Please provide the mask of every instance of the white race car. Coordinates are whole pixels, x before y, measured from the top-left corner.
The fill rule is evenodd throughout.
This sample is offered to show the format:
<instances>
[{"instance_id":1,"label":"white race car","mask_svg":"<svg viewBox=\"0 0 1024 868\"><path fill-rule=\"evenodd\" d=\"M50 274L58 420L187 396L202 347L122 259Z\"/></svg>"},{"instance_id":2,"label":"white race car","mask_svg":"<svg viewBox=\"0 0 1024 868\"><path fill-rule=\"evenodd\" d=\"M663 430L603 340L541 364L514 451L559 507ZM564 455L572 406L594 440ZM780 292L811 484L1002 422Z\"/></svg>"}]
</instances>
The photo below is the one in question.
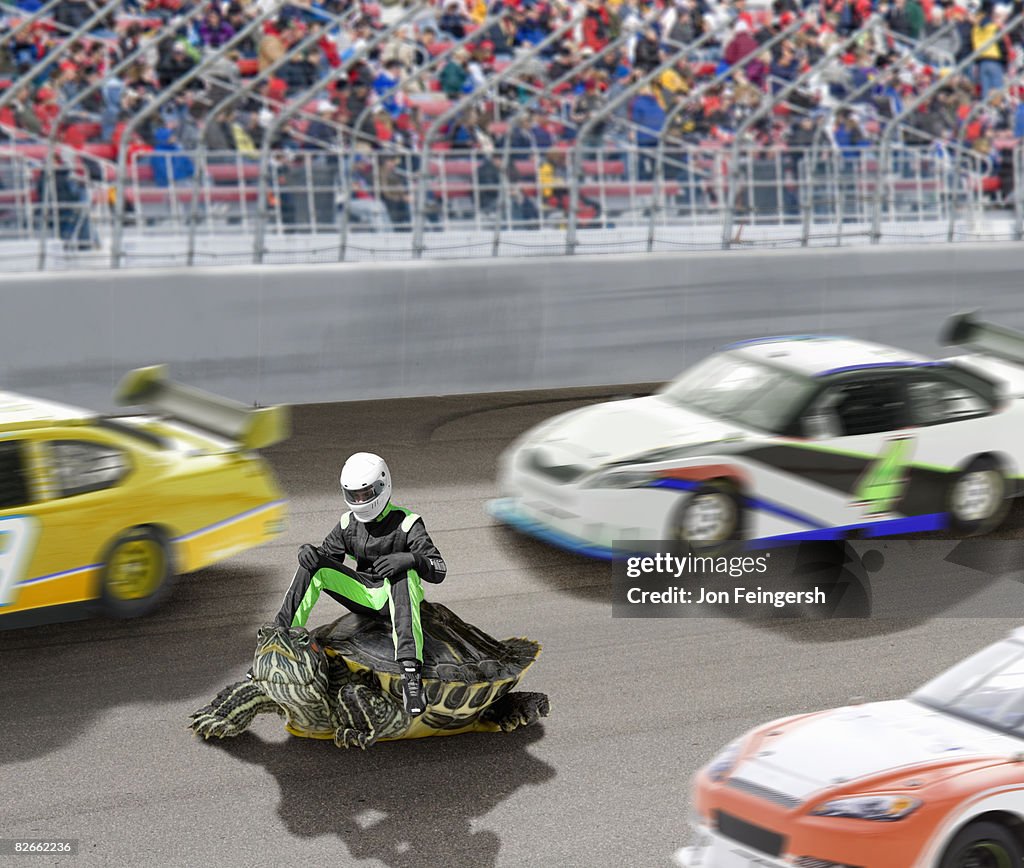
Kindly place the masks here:
<instances>
[{"instance_id":1,"label":"white race car","mask_svg":"<svg viewBox=\"0 0 1024 868\"><path fill-rule=\"evenodd\" d=\"M501 521L569 550L609 558L616 540L682 540L704 550L722 549L738 540L839 539L857 530L870 537L949 528L961 536L986 532L1001 524L1012 497L1024 492L1024 335L962 313L948 321L943 340L971 351L940 361L862 340L821 336L773 337L736 343L705 359L652 396L588 406L556 417L525 433L502 455L499 486L502 497L489 503L490 512Z\"/></svg>"}]
</instances>

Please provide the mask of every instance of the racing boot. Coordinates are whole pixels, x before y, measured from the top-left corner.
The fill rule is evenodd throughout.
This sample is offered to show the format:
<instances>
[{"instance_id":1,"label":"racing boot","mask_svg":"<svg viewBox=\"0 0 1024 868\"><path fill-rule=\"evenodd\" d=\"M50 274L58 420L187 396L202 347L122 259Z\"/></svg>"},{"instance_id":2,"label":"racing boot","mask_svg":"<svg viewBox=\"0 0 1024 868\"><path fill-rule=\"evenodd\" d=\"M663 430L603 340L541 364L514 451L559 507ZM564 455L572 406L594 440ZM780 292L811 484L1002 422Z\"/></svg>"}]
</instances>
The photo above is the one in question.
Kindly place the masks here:
<instances>
[{"instance_id":1,"label":"racing boot","mask_svg":"<svg viewBox=\"0 0 1024 868\"><path fill-rule=\"evenodd\" d=\"M421 664L416 659L410 660L400 660L403 676L403 694L405 710L409 715L415 717L425 712L425 701L421 673Z\"/></svg>"}]
</instances>

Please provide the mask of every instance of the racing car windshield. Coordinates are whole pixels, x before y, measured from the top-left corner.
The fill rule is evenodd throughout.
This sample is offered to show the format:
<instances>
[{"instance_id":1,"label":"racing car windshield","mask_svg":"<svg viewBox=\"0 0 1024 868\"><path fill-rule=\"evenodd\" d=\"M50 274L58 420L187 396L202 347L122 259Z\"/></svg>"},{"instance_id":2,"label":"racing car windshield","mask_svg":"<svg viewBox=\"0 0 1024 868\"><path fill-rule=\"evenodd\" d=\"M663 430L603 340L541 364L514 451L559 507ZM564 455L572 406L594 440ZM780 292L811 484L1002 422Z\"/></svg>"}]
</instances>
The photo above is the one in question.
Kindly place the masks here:
<instances>
[{"instance_id":1,"label":"racing car windshield","mask_svg":"<svg viewBox=\"0 0 1024 868\"><path fill-rule=\"evenodd\" d=\"M709 357L684 373L661 391L663 396L679 404L750 427L779 434L785 426L804 405L814 387L813 381L800 375L727 353L722 353Z\"/></svg>"},{"instance_id":2,"label":"racing car windshield","mask_svg":"<svg viewBox=\"0 0 1024 868\"><path fill-rule=\"evenodd\" d=\"M1016 735L1024 736L1024 644L1008 640L994 644L951 668L914 693L911 699L934 709L986 726Z\"/></svg>"}]
</instances>

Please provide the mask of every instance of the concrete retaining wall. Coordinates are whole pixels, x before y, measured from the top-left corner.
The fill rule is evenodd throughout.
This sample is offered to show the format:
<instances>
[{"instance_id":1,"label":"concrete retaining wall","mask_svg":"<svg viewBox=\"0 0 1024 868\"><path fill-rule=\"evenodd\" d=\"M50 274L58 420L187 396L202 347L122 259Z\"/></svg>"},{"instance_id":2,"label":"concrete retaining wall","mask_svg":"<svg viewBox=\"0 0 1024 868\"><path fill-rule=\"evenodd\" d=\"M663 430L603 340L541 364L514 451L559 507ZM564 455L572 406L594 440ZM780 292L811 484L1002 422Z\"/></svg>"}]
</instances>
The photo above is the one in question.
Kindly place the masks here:
<instances>
[{"instance_id":1,"label":"concrete retaining wall","mask_svg":"<svg viewBox=\"0 0 1024 868\"><path fill-rule=\"evenodd\" d=\"M100 408L109 408L111 390L125 369L168 361L174 377L252 403L325 401L665 380L721 343L764 334L821 332L853 334L932 354L942 318L962 308L981 308L987 316L1024 330L1024 246L996 245L672 254L443 262L357 264L11 275L0 279L0 386Z\"/></svg>"}]
</instances>

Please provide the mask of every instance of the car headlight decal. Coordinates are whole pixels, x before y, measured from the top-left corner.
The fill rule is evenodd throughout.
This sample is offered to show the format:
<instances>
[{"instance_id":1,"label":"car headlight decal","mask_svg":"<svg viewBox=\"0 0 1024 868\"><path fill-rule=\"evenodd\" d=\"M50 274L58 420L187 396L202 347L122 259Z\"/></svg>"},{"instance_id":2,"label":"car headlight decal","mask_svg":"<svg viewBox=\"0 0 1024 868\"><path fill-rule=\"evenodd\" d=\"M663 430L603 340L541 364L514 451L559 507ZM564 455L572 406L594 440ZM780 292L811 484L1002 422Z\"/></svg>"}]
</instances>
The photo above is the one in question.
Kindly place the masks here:
<instances>
[{"instance_id":1,"label":"car headlight decal","mask_svg":"<svg viewBox=\"0 0 1024 868\"><path fill-rule=\"evenodd\" d=\"M827 801L819 805L810 812L815 816L822 816L881 821L894 821L902 819L911 814L921 806L921 800L902 794L886 794L851 795Z\"/></svg>"},{"instance_id":2,"label":"car headlight decal","mask_svg":"<svg viewBox=\"0 0 1024 868\"><path fill-rule=\"evenodd\" d=\"M620 469L616 468L597 472L583 482L582 487L587 488L596 488L619 489L644 487L656 480L662 475L663 471L650 471L639 469Z\"/></svg>"},{"instance_id":3,"label":"car headlight decal","mask_svg":"<svg viewBox=\"0 0 1024 868\"><path fill-rule=\"evenodd\" d=\"M741 740L736 740L725 747L707 766L707 774L715 782L721 781L733 770L739 757L741 744Z\"/></svg>"}]
</instances>

